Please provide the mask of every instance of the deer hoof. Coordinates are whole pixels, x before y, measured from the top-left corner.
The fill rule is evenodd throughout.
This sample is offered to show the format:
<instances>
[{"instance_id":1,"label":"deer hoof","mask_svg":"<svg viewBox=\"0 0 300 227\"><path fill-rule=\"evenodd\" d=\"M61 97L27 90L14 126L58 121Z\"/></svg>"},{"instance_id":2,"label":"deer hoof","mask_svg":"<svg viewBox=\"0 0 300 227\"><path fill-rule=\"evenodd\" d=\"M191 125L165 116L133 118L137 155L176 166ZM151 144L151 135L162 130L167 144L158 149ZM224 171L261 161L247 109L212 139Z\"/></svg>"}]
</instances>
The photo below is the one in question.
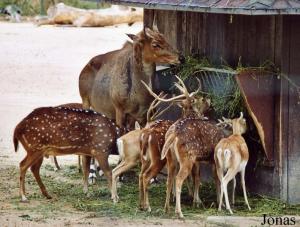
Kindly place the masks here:
<instances>
[{"instance_id":1,"label":"deer hoof","mask_svg":"<svg viewBox=\"0 0 300 227\"><path fill-rule=\"evenodd\" d=\"M151 207L149 206L148 205L147 212L151 212Z\"/></svg>"},{"instance_id":2,"label":"deer hoof","mask_svg":"<svg viewBox=\"0 0 300 227\"><path fill-rule=\"evenodd\" d=\"M52 199L52 195L51 197L48 193L48 195L45 195L47 199L50 199L48 200Z\"/></svg>"},{"instance_id":3,"label":"deer hoof","mask_svg":"<svg viewBox=\"0 0 300 227\"><path fill-rule=\"evenodd\" d=\"M178 212L177 215L179 219L184 219L184 217L182 213L183 212Z\"/></svg>"},{"instance_id":4,"label":"deer hoof","mask_svg":"<svg viewBox=\"0 0 300 227\"><path fill-rule=\"evenodd\" d=\"M22 197L20 201L20 202L25 203L29 203L29 201L23 194Z\"/></svg>"},{"instance_id":5,"label":"deer hoof","mask_svg":"<svg viewBox=\"0 0 300 227\"><path fill-rule=\"evenodd\" d=\"M112 197L112 199L114 204L118 203L119 199L119 197L117 196L116 196Z\"/></svg>"}]
</instances>

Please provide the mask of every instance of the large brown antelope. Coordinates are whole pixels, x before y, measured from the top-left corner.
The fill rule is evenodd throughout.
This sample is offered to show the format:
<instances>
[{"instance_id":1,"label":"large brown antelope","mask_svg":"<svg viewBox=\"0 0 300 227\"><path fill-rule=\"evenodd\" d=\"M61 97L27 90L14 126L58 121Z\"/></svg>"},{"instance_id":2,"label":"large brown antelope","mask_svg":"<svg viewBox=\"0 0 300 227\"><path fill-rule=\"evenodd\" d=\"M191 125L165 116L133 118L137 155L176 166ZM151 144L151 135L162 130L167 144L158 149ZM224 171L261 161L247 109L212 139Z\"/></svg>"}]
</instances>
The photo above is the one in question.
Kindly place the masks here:
<instances>
[{"instance_id":1,"label":"large brown antelope","mask_svg":"<svg viewBox=\"0 0 300 227\"><path fill-rule=\"evenodd\" d=\"M161 153L163 146L165 142L165 135L169 128L174 122L168 121L160 121L155 124L151 127L147 129L144 129L141 135L141 164L142 162L140 177L140 209L151 211L148 195L148 189L147 189L150 179L154 176L165 166L166 160L169 162L171 160L171 156L167 154L167 159L161 157ZM144 84L148 91L158 100L164 102L176 102L182 107L183 111L183 117L191 116L195 116L202 117L205 112L207 111L210 106L210 100L205 99L202 97L197 97L196 94L200 91L201 87L200 80L199 83L199 87L197 91L192 93L189 93L184 83L180 78L176 76L179 82L174 85L183 93L177 96L167 99L158 96L145 84ZM198 191L195 191L193 197L194 195L194 200L199 200ZM194 182L198 182L198 175L194 173ZM194 167L194 171L199 171L198 165Z\"/></svg>"},{"instance_id":2,"label":"large brown antelope","mask_svg":"<svg viewBox=\"0 0 300 227\"><path fill-rule=\"evenodd\" d=\"M243 190L244 198L249 210L251 210L248 201L246 192L245 179L245 171L247 163L249 158L249 154L247 144L242 136L246 131L247 128L246 121L243 117L243 114L241 113L240 117L232 120L228 120L227 123L232 124L233 134L227 138L223 138L215 147L214 158L216 166L217 174L221 188L219 204L219 211L221 211L222 202L223 198L223 194L225 194L225 198L226 208L233 214L232 210L231 210L228 197L227 186L230 181L233 180L233 186L232 201L234 205L234 196L236 183L235 178L238 172L241 172L241 182Z\"/></svg>"},{"instance_id":3,"label":"large brown antelope","mask_svg":"<svg viewBox=\"0 0 300 227\"><path fill-rule=\"evenodd\" d=\"M79 88L84 108L91 108L96 111L104 114L111 119L116 119L118 126L123 126L126 118L136 119L139 123L144 123L146 119L146 113L153 98L142 85L141 81L143 81L152 88L152 81L154 76L156 64L160 63L173 64L177 64L184 59L168 43L163 36L158 30L155 25L153 30L146 28L136 35L130 34L128 35L132 42L126 42L121 49L97 56L91 59L81 72L79 80Z\"/></svg>"},{"instance_id":4,"label":"large brown antelope","mask_svg":"<svg viewBox=\"0 0 300 227\"><path fill-rule=\"evenodd\" d=\"M108 181L108 186L111 191L111 171L108 164L108 156L110 152L116 145L116 139L124 132L112 120L99 113L89 110L75 109L63 107L43 107L34 110L17 125L15 129L13 139L16 152L19 140L27 152L26 157L20 163L20 193L22 201L27 201L25 194L25 175L28 168L31 167L31 170L40 188L43 195L49 199L51 198L41 180L39 172L44 156L54 155L55 156L73 154L91 156L96 158L100 165ZM86 179L88 175L88 167L84 168L84 178ZM87 184L83 187L87 190Z\"/></svg>"}]
</instances>

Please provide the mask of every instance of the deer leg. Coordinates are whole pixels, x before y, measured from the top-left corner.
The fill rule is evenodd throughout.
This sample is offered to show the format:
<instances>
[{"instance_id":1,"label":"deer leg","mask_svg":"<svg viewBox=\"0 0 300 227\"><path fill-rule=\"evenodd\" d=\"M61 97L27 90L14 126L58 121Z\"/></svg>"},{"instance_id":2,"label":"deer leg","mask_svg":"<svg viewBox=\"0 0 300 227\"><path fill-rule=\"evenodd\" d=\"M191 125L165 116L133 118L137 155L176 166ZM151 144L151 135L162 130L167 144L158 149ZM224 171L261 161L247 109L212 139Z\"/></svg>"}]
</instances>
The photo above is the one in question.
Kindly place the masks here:
<instances>
[{"instance_id":1,"label":"deer leg","mask_svg":"<svg viewBox=\"0 0 300 227\"><path fill-rule=\"evenodd\" d=\"M82 170L82 166L81 163L82 163L81 160L81 155L78 155L78 171L80 174Z\"/></svg>"},{"instance_id":2,"label":"deer leg","mask_svg":"<svg viewBox=\"0 0 300 227\"><path fill-rule=\"evenodd\" d=\"M117 177L121 175L123 173L127 171L137 165L137 163L136 162L132 162L126 163L124 160L123 165L122 163L122 161L112 172L112 199L114 203L118 202L119 198L117 192ZM123 166L119 167L121 164Z\"/></svg>"},{"instance_id":3,"label":"deer leg","mask_svg":"<svg viewBox=\"0 0 300 227\"><path fill-rule=\"evenodd\" d=\"M88 191L88 180L90 168L91 157L83 155L82 158L82 162L83 178L83 189L84 193L87 193Z\"/></svg>"},{"instance_id":4,"label":"deer leg","mask_svg":"<svg viewBox=\"0 0 300 227\"><path fill-rule=\"evenodd\" d=\"M92 157L89 162L88 164L89 166L88 183L88 184L92 185L90 184L94 184L96 183L96 179L97 177L96 173L98 170L97 165L96 167L96 162L94 157ZM99 176L101 176L100 174L100 170L99 172Z\"/></svg>"},{"instance_id":5,"label":"deer leg","mask_svg":"<svg viewBox=\"0 0 300 227\"><path fill-rule=\"evenodd\" d=\"M122 127L124 123L125 119L125 115L122 109L120 108L115 107L116 113L116 124L120 127Z\"/></svg>"},{"instance_id":6,"label":"deer leg","mask_svg":"<svg viewBox=\"0 0 300 227\"><path fill-rule=\"evenodd\" d=\"M56 156L53 156L54 163L57 170L60 170L61 169L58 163L57 158Z\"/></svg>"},{"instance_id":7,"label":"deer leg","mask_svg":"<svg viewBox=\"0 0 300 227\"><path fill-rule=\"evenodd\" d=\"M249 210L251 210L251 209L248 202L246 189L245 182L245 167L241 172L241 180L243 191L245 202L247 205Z\"/></svg>"},{"instance_id":8,"label":"deer leg","mask_svg":"<svg viewBox=\"0 0 300 227\"><path fill-rule=\"evenodd\" d=\"M223 188L225 199L226 209L229 210L229 211L232 215L233 213L230 207L228 196L228 192L227 187L229 182L234 178L237 173L238 172L236 168L232 168L228 169L228 170L226 174L222 180L221 187Z\"/></svg>"},{"instance_id":9,"label":"deer leg","mask_svg":"<svg viewBox=\"0 0 300 227\"><path fill-rule=\"evenodd\" d=\"M31 170L39 186L42 193L47 199L51 199L52 198L48 193L40 177L40 168L42 164L43 160L43 157L39 159L36 163L31 166Z\"/></svg>"},{"instance_id":10,"label":"deer leg","mask_svg":"<svg viewBox=\"0 0 300 227\"><path fill-rule=\"evenodd\" d=\"M144 190L143 179L143 175L148 167L149 167L149 162L144 160L142 160L143 158L141 157L141 170L139 176L139 206L141 210L144 210L145 206L144 199Z\"/></svg>"},{"instance_id":11,"label":"deer leg","mask_svg":"<svg viewBox=\"0 0 300 227\"><path fill-rule=\"evenodd\" d=\"M165 165L165 161L160 161L159 159L159 161L152 164L150 166L147 170L143 175L143 179L144 197L144 209L145 209L149 212L151 212L151 206L150 208L149 198L148 187L150 180L158 174L164 166Z\"/></svg>"},{"instance_id":12,"label":"deer leg","mask_svg":"<svg viewBox=\"0 0 300 227\"><path fill-rule=\"evenodd\" d=\"M194 178L193 183L194 181L194 190L193 199L193 203L196 207L200 207L199 206L201 202L201 201L199 197L200 178L200 165L199 163L195 163L194 168L193 166L194 171L194 175L193 173Z\"/></svg>"},{"instance_id":13,"label":"deer leg","mask_svg":"<svg viewBox=\"0 0 300 227\"><path fill-rule=\"evenodd\" d=\"M175 174L176 169L175 160L172 159L169 154L171 152L168 152L167 159L167 167L168 173L167 182L166 199L165 204L165 208L164 208L166 213L169 212L170 206L170 197L174 182Z\"/></svg>"},{"instance_id":14,"label":"deer leg","mask_svg":"<svg viewBox=\"0 0 300 227\"><path fill-rule=\"evenodd\" d=\"M181 193L182 185L184 181L190 173L192 169L193 165L193 161L188 159L181 163L180 163L181 165L178 173L176 177L176 205L175 212L178 216L179 218L183 218L183 215L181 209Z\"/></svg>"},{"instance_id":15,"label":"deer leg","mask_svg":"<svg viewBox=\"0 0 300 227\"><path fill-rule=\"evenodd\" d=\"M222 185L223 173L223 171L219 168L217 168L215 172L215 175L217 175L217 179L218 178L216 183L217 193L217 199L219 203L218 211L221 211L222 207L223 199L223 195L224 193Z\"/></svg>"},{"instance_id":16,"label":"deer leg","mask_svg":"<svg viewBox=\"0 0 300 227\"><path fill-rule=\"evenodd\" d=\"M108 157L102 156L97 156L94 158L96 158L104 174L107 179L108 182L108 186L111 193L112 195L112 172L109 166L108 159Z\"/></svg>"},{"instance_id":17,"label":"deer leg","mask_svg":"<svg viewBox=\"0 0 300 227\"><path fill-rule=\"evenodd\" d=\"M27 153L26 157L20 162L20 190L21 202L26 202L28 201L25 195L25 177L27 169L35 162L41 157L41 153L37 152L39 151L35 152L33 150L33 154L32 155L28 155Z\"/></svg>"},{"instance_id":18,"label":"deer leg","mask_svg":"<svg viewBox=\"0 0 300 227\"><path fill-rule=\"evenodd\" d=\"M236 179L234 176L233 181L232 196L232 203L234 206L235 202L235 195L236 183Z\"/></svg>"}]
</instances>

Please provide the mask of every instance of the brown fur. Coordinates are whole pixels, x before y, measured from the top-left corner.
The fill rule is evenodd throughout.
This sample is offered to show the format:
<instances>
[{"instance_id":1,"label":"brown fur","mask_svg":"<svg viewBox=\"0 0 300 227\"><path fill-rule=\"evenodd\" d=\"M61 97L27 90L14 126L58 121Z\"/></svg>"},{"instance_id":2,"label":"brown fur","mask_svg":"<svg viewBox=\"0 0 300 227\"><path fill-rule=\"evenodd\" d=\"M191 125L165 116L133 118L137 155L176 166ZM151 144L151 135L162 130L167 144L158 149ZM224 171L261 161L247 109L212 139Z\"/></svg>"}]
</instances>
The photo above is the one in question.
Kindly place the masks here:
<instances>
[{"instance_id":1,"label":"brown fur","mask_svg":"<svg viewBox=\"0 0 300 227\"><path fill-rule=\"evenodd\" d=\"M161 157L161 151L163 147L165 140L165 134L170 126L173 124L173 121L165 120L157 120L148 128L142 130L141 138L140 142L141 154L140 153L141 161L141 171L139 177L140 204L140 209L151 211L148 195L148 187L150 180L158 174L162 169L165 165L166 159L161 160L160 155Z\"/></svg>"},{"instance_id":2,"label":"brown fur","mask_svg":"<svg viewBox=\"0 0 300 227\"><path fill-rule=\"evenodd\" d=\"M143 81L151 87L156 63L164 63L175 64L179 63L179 54L171 48L160 32L147 28L137 35L127 35L133 40L133 44L128 42L119 50L114 51L101 55L95 57L85 66L80 75L79 82L79 88L83 103L84 108L92 108L98 112L100 112L112 119L116 119L117 125L122 126L128 116L139 121L141 123L145 123L146 117L146 113L150 103L153 99L141 83Z\"/></svg>"},{"instance_id":3,"label":"brown fur","mask_svg":"<svg viewBox=\"0 0 300 227\"><path fill-rule=\"evenodd\" d=\"M20 140L27 153L26 157L20 162L20 193L23 201L26 201L25 192L25 175L28 168L30 167L39 185L42 192L47 198L51 198L48 193L40 178L39 171L44 156L55 155L53 156L73 154L92 156L96 158L108 180L110 190L111 188L111 171L108 165L108 156L115 147L116 139L121 135L122 131L114 122L103 115L90 110L75 109L63 107L43 107L34 110L16 126L13 138L16 151ZM87 177L88 172L83 175Z\"/></svg>"}]
</instances>

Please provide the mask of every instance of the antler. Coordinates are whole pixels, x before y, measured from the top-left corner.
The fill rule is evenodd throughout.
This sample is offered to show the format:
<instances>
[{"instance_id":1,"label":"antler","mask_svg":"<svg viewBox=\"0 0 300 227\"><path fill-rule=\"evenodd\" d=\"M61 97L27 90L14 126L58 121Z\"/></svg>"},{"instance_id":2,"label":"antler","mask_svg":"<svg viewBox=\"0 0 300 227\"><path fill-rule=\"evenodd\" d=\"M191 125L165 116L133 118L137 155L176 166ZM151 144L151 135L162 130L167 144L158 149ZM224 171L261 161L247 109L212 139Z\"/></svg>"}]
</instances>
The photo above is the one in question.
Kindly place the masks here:
<instances>
[{"instance_id":1,"label":"antler","mask_svg":"<svg viewBox=\"0 0 300 227\"><path fill-rule=\"evenodd\" d=\"M232 120L224 117L222 117L222 120L218 119L219 123L217 123L217 126L221 126L225 127L228 126L232 126Z\"/></svg>"},{"instance_id":2,"label":"antler","mask_svg":"<svg viewBox=\"0 0 300 227\"><path fill-rule=\"evenodd\" d=\"M152 96L156 99L162 102L170 102L176 100L178 100L179 98L183 98L187 97L183 94L167 99L162 98L155 94L147 84L143 81L141 81L141 82Z\"/></svg>"},{"instance_id":3,"label":"antler","mask_svg":"<svg viewBox=\"0 0 300 227\"><path fill-rule=\"evenodd\" d=\"M160 102L159 100L155 99L154 99L152 103L151 103L147 112L147 122L149 122L151 118L150 116L153 110L157 107ZM164 93L162 92L157 96L161 98L165 97L167 96L162 94ZM154 112L153 116L155 114Z\"/></svg>"}]
</instances>

